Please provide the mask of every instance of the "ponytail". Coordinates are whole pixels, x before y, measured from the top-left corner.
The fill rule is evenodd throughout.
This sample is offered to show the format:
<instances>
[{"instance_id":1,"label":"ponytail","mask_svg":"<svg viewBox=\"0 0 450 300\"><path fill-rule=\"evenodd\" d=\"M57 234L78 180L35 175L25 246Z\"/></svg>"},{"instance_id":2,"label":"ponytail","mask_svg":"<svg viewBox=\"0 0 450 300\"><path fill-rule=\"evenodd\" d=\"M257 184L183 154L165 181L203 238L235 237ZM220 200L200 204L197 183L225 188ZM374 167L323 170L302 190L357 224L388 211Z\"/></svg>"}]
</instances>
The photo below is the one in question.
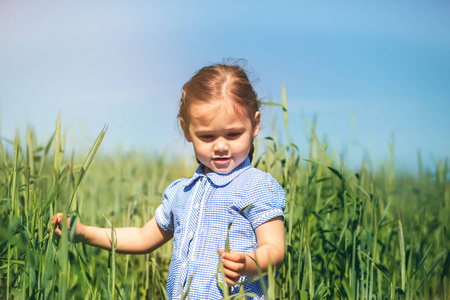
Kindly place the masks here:
<instances>
[{"instance_id":1,"label":"ponytail","mask_svg":"<svg viewBox=\"0 0 450 300\"><path fill-rule=\"evenodd\" d=\"M253 159L254 149L255 148L253 143L252 141L250 148L248 156L250 160L251 163Z\"/></svg>"}]
</instances>

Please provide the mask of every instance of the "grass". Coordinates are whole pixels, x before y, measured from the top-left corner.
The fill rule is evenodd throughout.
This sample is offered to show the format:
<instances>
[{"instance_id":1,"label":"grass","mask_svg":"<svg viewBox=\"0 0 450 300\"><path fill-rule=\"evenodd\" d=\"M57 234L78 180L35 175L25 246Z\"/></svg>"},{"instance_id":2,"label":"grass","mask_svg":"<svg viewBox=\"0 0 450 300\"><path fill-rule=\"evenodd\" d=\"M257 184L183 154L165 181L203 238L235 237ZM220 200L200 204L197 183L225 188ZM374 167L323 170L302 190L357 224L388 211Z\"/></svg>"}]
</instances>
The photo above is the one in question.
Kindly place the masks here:
<instances>
[{"instance_id":1,"label":"grass","mask_svg":"<svg viewBox=\"0 0 450 300\"><path fill-rule=\"evenodd\" d=\"M269 299L448 299L450 295L449 221L450 209L450 187L447 161L441 161L431 173L423 169L419 155L419 174L395 173L395 161L391 158L376 170L369 170L364 160L358 170L347 169L343 160L336 160L330 155L325 143L318 140L315 134L315 124L312 124L308 157L300 157L298 147L288 141L285 145L274 136L260 139L254 165L274 176L287 192L287 199L285 215L286 253L285 263L275 278L273 270L269 270L269 284L265 290ZM106 130L102 130L90 152L83 157L66 152L64 138L58 117L55 133L50 139L39 144L31 129L27 133L25 146L17 137L14 142L0 139L0 299L49 298L106 299L162 299L166 297L165 286L171 254L171 242L148 255L120 255L80 244L72 244L65 225L63 238L56 240L49 229L51 216L58 211L69 213L85 223L111 227L111 240L115 238L113 228L121 226L141 226L152 217L166 186L177 178L190 176L195 168L194 162L169 161L163 156L135 152L115 156L95 155ZM281 105L285 119L285 131L289 132L287 117L287 102L284 95ZM14 149L13 153L5 153L8 147Z\"/></svg>"}]
</instances>

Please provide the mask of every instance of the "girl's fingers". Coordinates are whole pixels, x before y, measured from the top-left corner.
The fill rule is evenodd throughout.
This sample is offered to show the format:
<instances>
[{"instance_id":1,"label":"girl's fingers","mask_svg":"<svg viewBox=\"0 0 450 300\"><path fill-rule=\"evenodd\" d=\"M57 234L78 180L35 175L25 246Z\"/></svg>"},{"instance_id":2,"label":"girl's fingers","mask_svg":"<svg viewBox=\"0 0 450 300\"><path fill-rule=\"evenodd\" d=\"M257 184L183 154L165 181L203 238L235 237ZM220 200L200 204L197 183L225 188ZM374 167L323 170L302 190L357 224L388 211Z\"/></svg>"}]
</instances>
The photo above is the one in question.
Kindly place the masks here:
<instances>
[{"instance_id":1,"label":"girl's fingers","mask_svg":"<svg viewBox=\"0 0 450 300\"><path fill-rule=\"evenodd\" d=\"M227 283L230 284L234 284L238 281L241 276L239 273L232 271L228 269L224 269L224 273L226 280Z\"/></svg>"},{"instance_id":2,"label":"girl's fingers","mask_svg":"<svg viewBox=\"0 0 450 300\"><path fill-rule=\"evenodd\" d=\"M240 262L235 262L237 261L230 260L227 258L223 258L222 261L224 268L229 270L232 271L236 272L240 272L243 270L244 266L244 264Z\"/></svg>"},{"instance_id":3,"label":"girl's fingers","mask_svg":"<svg viewBox=\"0 0 450 300\"><path fill-rule=\"evenodd\" d=\"M220 257L221 256L223 260L224 259L237 262L244 263L245 263L245 255L244 253L233 250L232 250L229 252L224 252L224 250L220 249L217 250Z\"/></svg>"},{"instance_id":4,"label":"girl's fingers","mask_svg":"<svg viewBox=\"0 0 450 300\"><path fill-rule=\"evenodd\" d=\"M51 224L53 224L53 225L57 223L60 223L62 218L62 213L58 213L54 215L51 220Z\"/></svg>"},{"instance_id":5,"label":"girl's fingers","mask_svg":"<svg viewBox=\"0 0 450 300\"><path fill-rule=\"evenodd\" d=\"M222 249L218 249L218 254L221 256L224 269L225 280L227 284L236 284L241 276L241 272L244 270L245 264L245 254L237 251L232 250L226 254Z\"/></svg>"},{"instance_id":6,"label":"girl's fingers","mask_svg":"<svg viewBox=\"0 0 450 300\"><path fill-rule=\"evenodd\" d=\"M56 213L51 219L51 225L50 229L53 229L54 226L54 232L59 236L61 236L62 232L61 229L63 217L63 213ZM68 228L70 231L70 218L71 217L67 216L67 222Z\"/></svg>"},{"instance_id":7,"label":"girl's fingers","mask_svg":"<svg viewBox=\"0 0 450 300\"><path fill-rule=\"evenodd\" d=\"M222 254L222 258L228 260L240 263L245 263L245 254L234 250L232 250L228 253L224 253Z\"/></svg>"}]
</instances>

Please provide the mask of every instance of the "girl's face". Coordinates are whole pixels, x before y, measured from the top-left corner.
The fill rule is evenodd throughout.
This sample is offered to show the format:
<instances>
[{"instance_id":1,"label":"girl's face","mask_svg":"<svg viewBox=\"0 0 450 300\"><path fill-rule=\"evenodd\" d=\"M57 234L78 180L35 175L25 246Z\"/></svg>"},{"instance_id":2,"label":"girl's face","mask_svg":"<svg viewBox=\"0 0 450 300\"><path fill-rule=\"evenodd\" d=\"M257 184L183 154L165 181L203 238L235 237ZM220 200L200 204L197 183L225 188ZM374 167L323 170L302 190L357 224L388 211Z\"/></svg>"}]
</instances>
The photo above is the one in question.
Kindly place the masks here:
<instances>
[{"instance_id":1,"label":"girl's face","mask_svg":"<svg viewBox=\"0 0 450 300\"><path fill-rule=\"evenodd\" d=\"M253 138L257 136L259 131L260 113L256 112L254 117L253 124L247 114L242 114L238 113L229 102L215 102L211 103L192 103L189 110L190 114L189 124L185 123L183 119L179 119L187 141L192 142L197 159L205 166L204 172L207 173L212 171L217 173L226 174L230 172L239 165L247 158Z\"/></svg>"}]
</instances>

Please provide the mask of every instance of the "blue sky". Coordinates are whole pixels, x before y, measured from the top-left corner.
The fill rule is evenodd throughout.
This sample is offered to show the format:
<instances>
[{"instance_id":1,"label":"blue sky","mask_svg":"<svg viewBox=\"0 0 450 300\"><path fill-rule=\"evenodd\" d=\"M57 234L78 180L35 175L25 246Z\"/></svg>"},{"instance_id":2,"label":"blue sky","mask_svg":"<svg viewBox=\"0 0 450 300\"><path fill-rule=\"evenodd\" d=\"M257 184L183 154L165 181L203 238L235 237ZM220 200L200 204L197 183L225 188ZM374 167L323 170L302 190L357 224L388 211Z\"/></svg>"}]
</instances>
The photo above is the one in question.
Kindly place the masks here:
<instances>
[{"instance_id":1,"label":"blue sky","mask_svg":"<svg viewBox=\"0 0 450 300\"><path fill-rule=\"evenodd\" d=\"M12 140L16 132L23 134L29 124L33 127L40 141L46 140L54 129L59 111L69 150L79 154L90 146L105 124L109 126L101 151L113 152L121 145L123 150L140 149L192 156L191 146L184 142L176 117L181 86L201 67L228 58L244 58L258 94L263 101L280 102L282 84L286 86L289 111L291 138L300 148L303 157L307 158L308 128L316 115L319 139L326 139L332 150L343 155L348 163L358 166L363 156L369 155L374 165L389 156L389 141L394 138L396 160L399 165L416 171L418 149L427 165L432 166L439 160L450 156L450 33L450 4L446 1L287 1L277 3L266 1L43 1L36 2L4 0L0 2L0 136ZM272 112L264 107L262 137L271 134ZM274 115L281 132L281 114Z\"/></svg>"}]
</instances>

